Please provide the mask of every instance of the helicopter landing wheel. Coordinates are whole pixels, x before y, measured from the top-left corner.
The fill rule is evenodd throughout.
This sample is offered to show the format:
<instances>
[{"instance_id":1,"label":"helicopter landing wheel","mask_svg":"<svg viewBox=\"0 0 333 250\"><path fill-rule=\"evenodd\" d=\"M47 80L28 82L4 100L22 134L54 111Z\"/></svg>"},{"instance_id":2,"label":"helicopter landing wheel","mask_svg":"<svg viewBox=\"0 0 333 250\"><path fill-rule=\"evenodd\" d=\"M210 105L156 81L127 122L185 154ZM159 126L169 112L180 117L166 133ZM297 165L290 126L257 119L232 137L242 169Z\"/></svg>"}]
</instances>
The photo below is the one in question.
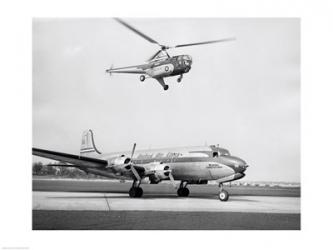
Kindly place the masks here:
<instances>
[{"instance_id":1,"label":"helicopter landing wheel","mask_svg":"<svg viewBox=\"0 0 333 250\"><path fill-rule=\"evenodd\" d=\"M163 89L166 91L167 89L168 91L169 86L168 85L164 85Z\"/></svg>"},{"instance_id":2,"label":"helicopter landing wheel","mask_svg":"<svg viewBox=\"0 0 333 250\"><path fill-rule=\"evenodd\" d=\"M180 83L181 82L183 77L182 78L182 74L178 79L177 77L177 82Z\"/></svg>"},{"instance_id":3,"label":"helicopter landing wheel","mask_svg":"<svg viewBox=\"0 0 333 250\"><path fill-rule=\"evenodd\" d=\"M140 76L140 81L144 82L143 81L145 80L145 76L143 75Z\"/></svg>"}]
</instances>

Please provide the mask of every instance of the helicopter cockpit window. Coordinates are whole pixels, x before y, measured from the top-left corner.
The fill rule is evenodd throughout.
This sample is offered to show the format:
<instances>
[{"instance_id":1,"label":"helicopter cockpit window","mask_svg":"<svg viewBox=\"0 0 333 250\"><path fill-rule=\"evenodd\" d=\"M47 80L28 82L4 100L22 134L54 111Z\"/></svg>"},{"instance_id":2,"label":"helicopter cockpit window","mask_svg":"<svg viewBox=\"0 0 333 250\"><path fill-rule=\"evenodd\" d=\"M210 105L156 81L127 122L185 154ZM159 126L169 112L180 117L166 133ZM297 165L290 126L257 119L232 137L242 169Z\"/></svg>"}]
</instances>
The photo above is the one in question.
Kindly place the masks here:
<instances>
[{"instance_id":1,"label":"helicopter cockpit window","mask_svg":"<svg viewBox=\"0 0 333 250\"><path fill-rule=\"evenodd\" d=\"M190 57L188 55L184 55L183 58L185 60L190 60Z\"/></svg>"}]
</instances>

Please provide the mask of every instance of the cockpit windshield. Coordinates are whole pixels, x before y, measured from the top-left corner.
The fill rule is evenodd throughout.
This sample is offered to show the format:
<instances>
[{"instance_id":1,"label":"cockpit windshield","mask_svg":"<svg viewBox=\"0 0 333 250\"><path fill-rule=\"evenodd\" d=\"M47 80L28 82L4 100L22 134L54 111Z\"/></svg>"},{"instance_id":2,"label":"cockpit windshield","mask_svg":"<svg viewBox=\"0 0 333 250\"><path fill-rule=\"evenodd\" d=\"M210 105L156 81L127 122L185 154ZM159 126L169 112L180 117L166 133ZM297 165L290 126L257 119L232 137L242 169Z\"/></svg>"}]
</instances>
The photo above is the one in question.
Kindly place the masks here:
<instances>
[{"instance_id":1,"label":"cockpit windshield","mask_svg":"<svg viewBox=\"0 0 333 250\"><path fill-rule=\"evenodd\" d=\"M218 149L219 154L221 155L230 156L230 152L228 150L222 149Z\"/></svg>"},{"instance_id":2,"label":"cockpit windshield","mask_svg":"<svg viewBox=\"0 0 333 250\"><path fill-rule=\"evenodd\" d=\"M220 147L218 146L212 145L210 146L213 152L215 152L215 157L222 156L230 156L230 152L226 149Z\"/></svg>"},{"instance_id":3,"label":"cockpit windshield","mask_svg":"<svg viewBox=\"0 0 333 250\"><path fill-rule=\"evenodd\" d=\"M183 59L186 60L192 61L192 60L191 56L187 55L185 55L184 54Z\"/></svg>"}]
</instances>

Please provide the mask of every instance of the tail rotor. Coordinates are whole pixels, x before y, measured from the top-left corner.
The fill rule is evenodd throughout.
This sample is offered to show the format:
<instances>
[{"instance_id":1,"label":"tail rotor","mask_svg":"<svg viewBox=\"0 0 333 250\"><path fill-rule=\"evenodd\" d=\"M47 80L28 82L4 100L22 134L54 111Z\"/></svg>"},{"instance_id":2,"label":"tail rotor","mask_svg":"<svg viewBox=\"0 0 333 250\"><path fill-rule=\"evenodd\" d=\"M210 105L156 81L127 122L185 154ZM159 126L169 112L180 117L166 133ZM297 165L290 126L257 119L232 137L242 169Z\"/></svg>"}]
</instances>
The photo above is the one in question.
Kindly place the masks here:
<instances>
[{"instance_id":1,"label":"tail rotor","mask_svg":"<svg viewBox=\"0 0 333 250\"><path fill-rule=\"evenodd\" d=\"M110 68L106 70L106 73L109 73L111 77L112 74L112 71L114 67L113 68L113 63Z\"/></svg>"}]
</instances>

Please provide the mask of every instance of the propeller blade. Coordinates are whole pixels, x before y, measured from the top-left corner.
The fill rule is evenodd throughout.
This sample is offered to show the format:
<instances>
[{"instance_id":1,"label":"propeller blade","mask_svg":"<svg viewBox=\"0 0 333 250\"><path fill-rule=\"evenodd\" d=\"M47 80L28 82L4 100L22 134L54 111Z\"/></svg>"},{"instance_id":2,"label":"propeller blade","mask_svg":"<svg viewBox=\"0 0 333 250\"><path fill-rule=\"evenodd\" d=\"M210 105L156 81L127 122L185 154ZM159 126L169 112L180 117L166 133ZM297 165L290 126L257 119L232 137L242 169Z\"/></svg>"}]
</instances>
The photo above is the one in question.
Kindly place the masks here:
<instances>
[{"instance_id":1,"label":"propeller blade","mask_svg":"<svg viewBox=\"0 0 333 250\"><path fill-rule=\"evenodd\" d=\"M131 157L130 158L130 162L131 162L135 151L136 145L136 143L134 143L132 150Z\"/></svg>"},{"instance_id":2,"label":"propeller blade","mask_svg":"<svg viewBox=\"0 0 333 250\"><path fill-rule=\"evenodd\" d=\"M232 37L230 38L226 38L217 40L207 41L195 43L183 44L177 45L172 48L175 48L182 47L191 46L200 45L209 44L223 42L232 41L236 39L237 38Z\"/></svg>"},{"instance_id":3,"label":"propeller blade","mask_svg":"<svg viewBox=\"0 0 333 250\"><path fill-rule=\"evenodd\" d=\"M171 182L175 189L177 189L177 186L174 179L173 175L171 174L171 170L169 173L169 177Z\"/></svg>"},{"instance_id":4,"label":"propeller blade","mask_svg":"<svg viewBox=\"0 0 333 250\"><path fill-rule=\"evenodd\" d=\"M127 23L119 18L115 18L115 20L116 20L123 25L134 32L142 37L148 41L152 43L153 43L157 44L161 46L158 42L141 32Z\"/></svg>"},{"instance_id":5,"label":"propeller blade","mask_svg":"<svg viewBox=\"0 0 333 250\"><path fill-rule=\"evenodd\" d=\"M140 176L136 170L133 166L132 164L130 167L132 172L138 181L141 181L141 177Z\"/></svg>"}]
</instances>

